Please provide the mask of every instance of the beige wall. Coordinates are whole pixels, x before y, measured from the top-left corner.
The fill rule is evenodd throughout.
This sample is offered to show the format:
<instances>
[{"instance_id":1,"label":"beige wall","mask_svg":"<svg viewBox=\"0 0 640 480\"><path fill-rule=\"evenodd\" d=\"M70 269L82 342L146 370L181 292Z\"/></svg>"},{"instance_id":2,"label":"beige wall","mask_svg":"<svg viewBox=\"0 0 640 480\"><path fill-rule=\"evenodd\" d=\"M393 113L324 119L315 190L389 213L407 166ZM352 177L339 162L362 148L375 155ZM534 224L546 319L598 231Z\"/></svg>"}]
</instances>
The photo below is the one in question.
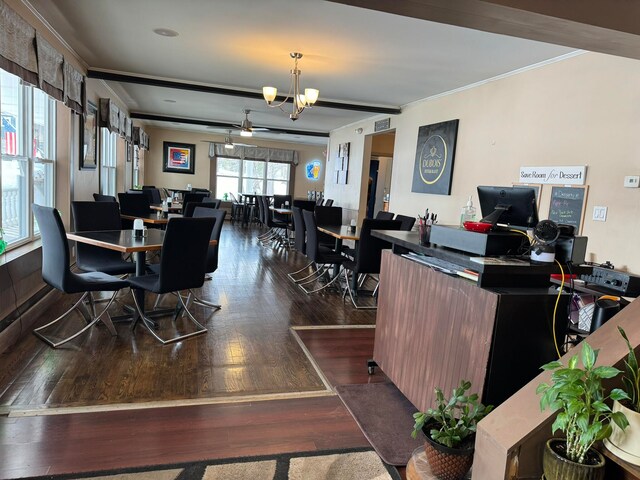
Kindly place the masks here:
<instances>
[{"instance_id":1,"label":"beige wall","mask_svg":"<svg viewBox=\"0 0 640 480\"><path fill-rule=\"evenodd\" d=\"M146 155L145 164L145 183L168 188L185 188L190 183L192 187L209 188L211 161L208 156L209 145L207 141L224 142L224 136L205 133L197 133L153 127L149 127L145 129L150 134L150 148ZM306 180L305 167L308 162L318 159L322 164L322 169L325 169L325 155L326 147L318 146L267 141L254 138L246 139L242 138L243 143L249 140L251 144L267 147L295 150L299 151L299 163L295 170L295 179L293 196L306 198L308 190L324 190L324 171L321 171L320 179L314 182ZM192 175L188 174L166 173L162 171L163 153L163 145L165 141L196 144L196 152L195 173ZM217 193L220 198L221 193Z\"/></svg>"},{"instance_id":2,"label":"beige wall","mask_svg":"<svg viewBox=\"0 0 640 480\"><path fill-rule=\"evenodd\" d=\"M583 232L588 238L588 260L599 261L611 260L617 268L626 268L640 274L640 256L635 245L640 229L637 213L640 202L640 189L622 188L624 175L640 175L640 143L637 139L640 128L640 62L601 54L587 53L455 93L407 106L401 115L391 118L391 127L396 129L393 170L390 197L390 211L413 216L427 207L439 214L440 223L455 224L468 195L472 195L477 206L476 185L510 185L518 180L519 166L587 165L587 183L589 187ZM410 193L419 126L452 119L460 119L451 196ZM338 143L352 141L351 168L356 179L361 169L366 135L373 131L373 120L332 131L330 143L331 158L335 158ZM327 184L327 195L340 193L342 203L350 205L360 204L360 189L352 183L345 188ZM594 205L608 207L607 222L596 222L591 219ZM549 206L550 186L544 186L539 216L546 219ZM364 129L363 136L353 132L358 126Z\"/></svg>"}]
</instances>

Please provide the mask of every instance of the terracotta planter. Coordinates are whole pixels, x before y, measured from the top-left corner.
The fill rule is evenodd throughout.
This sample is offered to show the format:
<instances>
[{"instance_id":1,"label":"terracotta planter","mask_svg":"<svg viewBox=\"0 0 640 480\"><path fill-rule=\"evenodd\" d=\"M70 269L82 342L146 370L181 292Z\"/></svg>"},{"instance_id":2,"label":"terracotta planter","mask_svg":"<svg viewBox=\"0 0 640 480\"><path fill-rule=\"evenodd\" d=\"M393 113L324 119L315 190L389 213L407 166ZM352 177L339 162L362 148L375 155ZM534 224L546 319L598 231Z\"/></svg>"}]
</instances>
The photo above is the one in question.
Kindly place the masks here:
<instances>
[{"instance_id":1,"label":"terracotta planter","mask_svg":"<svg viewBox=\"0 0 640 480\"><path fill-rule=\"evenodd\" d=\"M546 442L543 454L543 467L544 475L546 480L603 480L605 477L605 459L600 453L593 449L588 450L595 460L595 464L580 464L572 461L559 454L555 449L555 444L564 444L565 439L551 439Z\"/></svg>"},{"instance_id":2,"label":"terracotta planter","mask_svg":"<svg viewBox=\"0 0 640 480\"><path fill-rule=\"evenodd\" d=\"M613 408L613 412L623 412L629 422L629 426L623 431L616 424L612 422L612 427L613 431L609 439L604 440L605 447L615 455L625 461L632 464L640 466L640 413L634 411L628 408L614 400Z\"/></svg>"},{"instance_id":3,"label":"terracotta planter","mask_svg":"<svg viewBox=\"0 0 640 480\"><path fill-rule=\"evenodd\" d=\"M442 445L432 440L428 434L431 427L424 427L423 431L426 437L425 446L425 451L427 460L431 469L431 473L439 480L462 480L471 468L473 461L475 438L470 438L465 443L462 448L450 448Z\"/></svg>"}]
</instances>

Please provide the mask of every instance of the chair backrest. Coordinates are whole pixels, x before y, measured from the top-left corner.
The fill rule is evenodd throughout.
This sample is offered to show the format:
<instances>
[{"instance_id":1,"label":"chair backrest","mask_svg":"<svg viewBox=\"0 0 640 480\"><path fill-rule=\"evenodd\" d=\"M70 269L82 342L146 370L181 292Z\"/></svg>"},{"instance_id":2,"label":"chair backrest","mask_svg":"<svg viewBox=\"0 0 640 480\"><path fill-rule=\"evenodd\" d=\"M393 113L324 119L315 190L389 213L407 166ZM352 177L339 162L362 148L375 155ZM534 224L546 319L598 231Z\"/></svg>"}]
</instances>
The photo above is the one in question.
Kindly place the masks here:
<instances>
[{"instance_id":1,"label":"chair backrest","mask_svg":"<svg viewBox=\"0 0 640 480\"><path fill-rule=\"evenodd\" d=\"M270 207L270 201L268 196L262 196L261 198L263 206L263 223L264 225L269 227L273 226L273 222L272 221L273 217L272 212L269 207Z\"/></svg>"},{"instance_id":2,"label":"chair backrest","mask_svg":"<svg viewBox=\"0 0 640 480\"><path fill-rule=\"evenodd\" d=\"M161 252L160 271L158 283L158 293L165 293L201 287L204 282L204 278L206 271L206 258L214 222L214 218L181 218L177 217L169 219Z\"/></svg>"},{"instance_id":3,"label":"chair backrest","mask_svg":"<svg viewBox=\"0 0 640 480\"><path fill-rule=\"evenodd\" d=\"M159 189L152 186L143 186L142 189L143 193L147 195L149 199L151 204L157 204L162 203L162 197Z\"/></svg>"},{"instance_id":4,"label":"chair backrest","mask_svg":"<svg viewBox=\"0 0 640 480\"><path fill-rule=\"evenodd\" d=\"M121 213L125 215L138 216L146 216L151 212L150 207L150 203L148 197L139 193L118 193L118 198L119 200Z\"/></svg>"},{"instance_id":5,"label":"chair backrest","mask_svg":"<svg viewBox=\"0 0 640 480\"><path fill-rule=\"evenodd\" d=\"M232 192L228 192L230 198L233 203L239 203L237 198Z\"/></svg>"},{"instance_id":6,"label":"chair backrest","mask_svg":"<svg viewBox=\"0 0 640 480\"><path fill-rule=\"evenodd\" d=\"M183 198L183 204L186 204L191 202L195 202L200 203L202 202L204 198L208 196L208 193L202 192L195 192L191 191L193 192L184 193Z\"/></svg>"},{"instance_id":7,"label":"chair backrest","mask_svg":"<svg viewBox=\"0 0 640 480\"><path fill-rule=\"evenodd\" d=\"M380 210L376 215L375 220L391 220L393 219L395 214L391 212L381 211Z\"/></svg>"},{"instance_id":8,"label":"chair backrest","mask_svg":"<svg viewBox=\"0 0 640 480\"><path fill-rule=\"evenodd\" d=\"M401 222L397 220L364 219L360 232L360 238L357 245L355 259L356 265L354 271L357 273L380 273L381 254L383 249L391 248L391 243L380 239L371 235L371 230L401 230Z\"/></svg>"},{"instance_id":9,"label":"chair backrest","mask_svg":"<svg viewBox=\"0 0 640 480\"><path fill-rule=\"evenodd\" d=\"M201 208L206 209L213 210L217 209L214 203L202 202L190 202L184 206L183 211L183 217L195 217L194 212L197 208Z\"/></svg>"},{"instance_id":10,"label":"chair backrest","mask_svg":"<svg viewBox=\"0 0 640 480\"><path fill-rule=\"evenodd\" d=\"M397 214L393 220L397 220L401 221L401 226L400 230L407 231L411 231L415 223L416 219L415 217L411 217L399 214Z\"/></svg>"},{"instance_id":11,"label":"chair backrest","mask_svg":"<svg viewBox=\"0 0 640 480\"><path fill-rule=\"evenodd\" d=\"M143 190L148 189L154 189L157 187L154 185L143 185L142 188Z\"/></svg>"},{"instance_id":12,"label":"chair backrest","mask_svg":"<svg viewBox=\"0 0 640 480\"><path fill-rule=\"evenodd\" d=\"M314 211L316 215L316 221L318 225L342 225L342 208L338 207L316 206Z\"/></svg>"},{"instance_id":13,"label":"chair backrest","mask_svg":"<svg viewBox=\"0 0 640 480\"><path fill-rule=\"evenodd\" d=\"M334 201L333 199L327 199L324 204L324 206L325 206L329 207L333 205Z\"/></svg>"},{"instance_id":14,"label":"chair backrest","mask_svg":"<svg viewBox=\"0 0 640 480\"><path fill-rule=\"evenodd\" d=\"M295 233L295 241L294 245L295 249L301 253L306 254L306 231L301 207L294 205L292 209L293 213L293 221Z\"/></svg>"},{"instance_id":15,"label":"chair backrest","mask_svg":"<svg viewBox=\"0 0 640 480\"><path fill-rule=\"evenodd\" d=\"M198 193L205 193L208 198L210 196L210 192L209 190L205 188L201 188L193 187L191 190L191 192Z\"/></svg>"},{"instance_id":16,"label":"chair backrest","mask_svg":"<svg viewBox=\"0 0 640 480\"><path fill-rule=\"evenodd\" d=\"M303 210L308 210L312 211L314 210L316 205L315 201L309 200L293 200L293 206L296 206Z\"/></svg>"},{"instance_id":17,"label":"chair backrest","mask_svg":"<svg viewBox=\"0 0 640 480\"><path fill-rule=\"evenodd\" d=\"M99 202L116 202L117 204L117 200L115 196L105 195L97 193L93 194L94 201Z\"/></svg>"},{"instance_id":18,"label":"chair backrest","mask_svg":"<svg viewBox=\"0 0 640 480\"><path fill-rule=\"evenodd\" d=\"M206 273L213 273L218 268L219 248L219 244L223 225L226 214L226 210L208 208L207 208L202 205L196 207L193 216L195 218L214 218L215 220L210 239L219 242L215 245L210 245L207 252L206 269Z\"/></svg>"},{"instance_id":19,"label":"chair backrest","mask_svg":"<svg viewBox=\"0 0 640 480\"><path fill-rule=\"evenodd\" d=\"M63 223L57 210L53 208L33 204L32 209L40 231L42 247L42 278L46 283L59 290L65 292L71 277L71 273L69 267L70 257L67 238Z\"/></svg>"},{"instance_id":20,"label":"chair backrest","mask_svg":"<svg viewBox=\"0 0 640 480\"><path fill-rule=\"evenodd\" d=\"M209 197L205 197L202 203L206 203L215 205L215 207L213 208L219 209L221 205L222 200L220 199L216 199Z\"/></svg>"},{"instance_id":21,"label":"chair backrest","mask_svg":"<svg viewBox=\"0 0 640 480\"><path fill-rule=\"evenodd\" d=\"M290 195L274 195L273 198L274 199L273 206L279 208L284 206L287 201L290 207L292 203L292 196Z\"/></svg>"},{"instance_id":22,"label":"chair backrest","mask_svg":"<svg viewBox=\"0 0 640 480\"><path fill-rule=\"evenodd\" d=\"M314 212L304 210L302 213L304 221L306 233L306 248L305 255L312 261L316 261L318 257L319 242L316 219Z\"/></svg>"},{"instance_id":23,"label":"chair backrest","mask_svg":"<svg viewBox=\"0 0 640 480\"><path fill-rule=\"evenodd\" d=\"M90 231L122 230L122 225L119 208L117 202L105 202L71 201L72 214L74 222L74 232ZM90 264L106 263L112 260L121 260L121 253L116 251L103 248L79 242L76 243L76 263L79 268L85 270L92 270L92 268L84 268Z\"/></svg>"}]
</instances>

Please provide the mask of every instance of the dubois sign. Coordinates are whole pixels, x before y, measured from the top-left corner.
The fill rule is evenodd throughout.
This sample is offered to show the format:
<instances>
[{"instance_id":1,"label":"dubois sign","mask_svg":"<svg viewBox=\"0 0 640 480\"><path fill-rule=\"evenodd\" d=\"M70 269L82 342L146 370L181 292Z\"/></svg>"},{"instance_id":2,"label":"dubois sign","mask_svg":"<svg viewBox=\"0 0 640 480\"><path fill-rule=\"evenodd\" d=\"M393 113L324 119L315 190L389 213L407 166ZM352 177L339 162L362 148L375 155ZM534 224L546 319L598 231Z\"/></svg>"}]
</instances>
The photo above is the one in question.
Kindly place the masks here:
<instances>
[{"instance_id":1,"label":"dubois sign","mask_svg":"<svg viewBox=\"0 0 640 480\"><path fill-rule=\"evenodd\" d=\"M436 124L421 126L419 130L417 147L412 186L412 192L448 195L450 194L457 132L458 120L454 120Z\"/></svg>"},{"instance_id":2,"label":"dubois sign","mask_svg":"<svg viewBox=\"0 0 640 480\"><path fill-rule=\"evenodd\" d=\"M584 185L586 178L586 166L558 166L556 167L521 167L519 181L523 183L553 184L572 185Z\"/></svg>"}]
</instances>

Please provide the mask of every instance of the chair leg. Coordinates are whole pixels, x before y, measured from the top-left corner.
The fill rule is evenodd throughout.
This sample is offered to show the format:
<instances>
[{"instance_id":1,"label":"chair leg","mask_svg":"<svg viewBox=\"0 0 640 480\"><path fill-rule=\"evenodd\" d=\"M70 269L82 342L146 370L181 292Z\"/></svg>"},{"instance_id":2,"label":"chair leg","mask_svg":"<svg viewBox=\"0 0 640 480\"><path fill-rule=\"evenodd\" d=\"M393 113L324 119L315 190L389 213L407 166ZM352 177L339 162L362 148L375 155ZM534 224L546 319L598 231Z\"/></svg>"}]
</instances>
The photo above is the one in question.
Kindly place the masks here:
<instances>
[{"instance_id":1,"label":"chair leg","mask_svg":"<svg viewBox=\"0 0 640 480\"><path fill-rule=\"evenodd\" d=\"M304 278L299 280L296 282L299 286L304 285L315 282L316 281L320 278L328 271L328 267L325 265L321 265L323 266L319 267L311 274ZM306 279L311 278L310 281ZM303 280L307 280L308 281L303 281Z\"/></svg>"},{"instance_id":2,"label":"chair leg","mask_svg":"<svg viewBox=\"0 0 640 480\"><path fill-rule=\"evenodd\" d=\"M190 289L189 291L190 293L188 299L191 298L191 302L203 306L213 308L217 310L221 310L222 306L218 304L214 304L210 302L205 301L198 297L194 291ZM187 303L188 307L191 304Z\"/></svg>"},{"instance_id":3,"label":"chair leg","mask_svg":"<svg viewBox=\"0 0 640 480\"><path fill-rule=\"evenodd\" d=\"M98 315L94 316L90 322L81 329L72 335L61 340L55 341L42 333L41 331L53 325L73 311L77 307L81 304L85 297L90 296L90 292L85 292L79 300L68 310L62 315L45 325L34 330L33 333L47 344L54 348L56 348L74 339L86 331L98 322L105 313L108 317L102 321L109 330L112 335L118 335L107 311L113 302L118 291L115 291L106 306Z\"/></svg>"},{"instance_id":4,"label":"chair leg","mask_svg":"<svg viewBox=\"0 0 640 480\"><path fill-rule=\"evenodd\" d=\"M169 339L163 339L156 333L152 327L153 323L149 318L145 316L143 311L139 305L133 290L132 291L132 296L137 310L144 325L147 329L160 343L164 345L181 341L188 338L205 333L208 331L205 327L196 320L187 308L181 294L177 291L177 295L180 303L191 321L198 326L198 330L194 332L182 335L179 335Z\"/></svg>"},{"instance_id":5,"label":"chair leg","mask_svg":"<svg viewBox=\"0 0 640 480\"><path fill-rule=\"evenodd\" d=\"M377 310L377 305L369 306L358 305L354 296L349 279L345 272L345 277L347 281L346 284L346 290L348 291L350 299L354 307L359 310ZM375 290L373 296L375 296ZM364 277L366 280L366 275ZM352 274L355 275L355 272ZM346 273L346 268L345 271Z\"/></svg>"},{"instance_id":6,"label":"chair leg","mask_svg":"<svg viewBox=\"0 0 640 480\"><path fill-rule=\"evenodd\" d=\"M313 290L308 290L301 285L303 284L299 284L300 288L307 294L311 294L319 292L326 289L327 288L337 281L341 276L341 270L336 276L327 283L321 287ZM324 270L326 271L330 268L328 267ZM305 282L308 283L310 282Z\"/></svg>"},{"instance_id":7,"label":"chair leg","mask_svg":"<svg viewBox=\"0 0 640 480\"><path fill-rule=\"evenodd\" d=\"M311 262L304 267L296 271L288 273L287 275L292 281L296 282L296 280L293 276L306 270L313 265L314 262Z\"/></svg>"}]
</instances>

